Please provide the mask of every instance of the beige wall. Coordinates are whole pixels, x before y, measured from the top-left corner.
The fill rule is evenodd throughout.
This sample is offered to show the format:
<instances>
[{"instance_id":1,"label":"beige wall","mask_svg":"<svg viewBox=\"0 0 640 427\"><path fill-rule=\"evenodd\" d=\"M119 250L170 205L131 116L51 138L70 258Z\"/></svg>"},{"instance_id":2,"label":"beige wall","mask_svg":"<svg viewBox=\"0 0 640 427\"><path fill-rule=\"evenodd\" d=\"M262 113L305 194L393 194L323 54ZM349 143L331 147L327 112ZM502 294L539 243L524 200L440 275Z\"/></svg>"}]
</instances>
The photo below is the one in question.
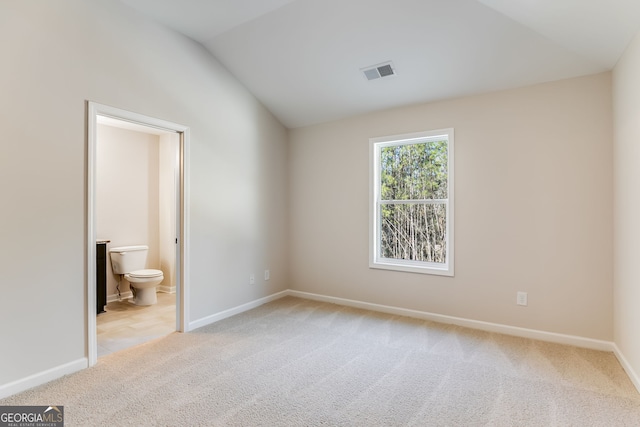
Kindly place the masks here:
<instances>
[{"instance_id":1,"label":"beige wall","mask_svg":"<svg viewBox=\"0 0 640 427\"><path fill-rule=\"evenodd\" d=\"M291 287L296 290L520 327L603 340L613 339L612 282L612 156L611 75L603 74L443 102L406 107L290 131L290 229ZM368 269L369 138L444 128L455 128L455 278ZM516 291L528 291L529 307L516 306Z\"/></svg>"},{"instance_id":2,"label":"beige wall","mask_svg":"<svg viewBox=\"0 0 640 427\"><path fill-rule=\"evenodd\" d=\"M138 245L147 245L149 248L146 268L160 268L160 187L159 136L98 124L97 131L96 156L96 233L98 238L111 240L106 249L119 246ZM108 254L107 265L107 297L114 297L117 293L117 278L112 272L110 259ZM120 293L129 292L129 283L123 279L120 284Z\"/></svg>"},{"instance_id":3,"label":"beige wall","mask_svg":"<svg viewBox=\"0 0 640 427\"><path fill-rule=\"evenodd\" d=\"M177 255L176 250L177 226L176 222L177 206L177 178L179 171L179 152L180 138L178 134L164 134L159 136L159 234L159 268L163 271L164 279L159 289L168 292L176 292L176 260Z\"/></svg>"},{"instance_id":4,"label":"beige wall","mask_svg":"<svg viewBox=\"0 0 640 427\"><path fill-rule=\"evenodd\" d=\"M77 366L86 356L86 173L87 169L86 108L87 100L190 126L190 286L189 323L288 288L286 280L286 170L287 130L224 68L201 45L143 18L116 0L61 0L53 2L0 2L0 94L0 120L3 126L0 147L0 183L3 200L0 212L0 262L2 297L0 301L0 395L8 384L66 366ZM272 279L265 283L260 272L269 267ZM256 272L257 285L248 285L249 273Z\"/></svg>"},{"instance_id":5,"label":"beige wall","mask_svg":"<svg viewBox=\"0 0 640 427\"><path fill-rule=\"evenodd\" d=\"M640 262L640 74L640 34L638 34L614 69L613 77L614 117L614 158L615 172L614 187L615 219L614 276L615 342L636 374L636 385L640 388L640 379L637 375L640 371Z\"/></svg>"}]
</instances>

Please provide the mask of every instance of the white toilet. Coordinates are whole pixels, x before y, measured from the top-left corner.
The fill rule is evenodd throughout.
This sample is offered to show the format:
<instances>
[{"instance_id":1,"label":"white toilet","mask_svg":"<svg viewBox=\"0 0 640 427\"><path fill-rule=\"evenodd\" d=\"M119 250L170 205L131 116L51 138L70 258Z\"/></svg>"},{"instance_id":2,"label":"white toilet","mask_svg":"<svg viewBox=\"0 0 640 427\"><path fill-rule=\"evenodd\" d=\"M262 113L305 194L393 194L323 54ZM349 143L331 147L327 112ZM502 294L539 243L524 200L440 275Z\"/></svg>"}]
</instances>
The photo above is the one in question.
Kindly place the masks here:
<instances>
[{"instance_id":1,"label":"white toilet","mask_svg":"<svg viewBox=\"0 0 640 427\"><path fill-rule=\"evenodd\" d=\"M109 250L113 272L116 274L122 274L129 281L134 297L132 302L137 305L144 306L152 305L157 303L156 288L163 280L163 271L155 269L145 269L148 247L144 245L130 246L114 247Z\"/></svg>"}]
</instances>

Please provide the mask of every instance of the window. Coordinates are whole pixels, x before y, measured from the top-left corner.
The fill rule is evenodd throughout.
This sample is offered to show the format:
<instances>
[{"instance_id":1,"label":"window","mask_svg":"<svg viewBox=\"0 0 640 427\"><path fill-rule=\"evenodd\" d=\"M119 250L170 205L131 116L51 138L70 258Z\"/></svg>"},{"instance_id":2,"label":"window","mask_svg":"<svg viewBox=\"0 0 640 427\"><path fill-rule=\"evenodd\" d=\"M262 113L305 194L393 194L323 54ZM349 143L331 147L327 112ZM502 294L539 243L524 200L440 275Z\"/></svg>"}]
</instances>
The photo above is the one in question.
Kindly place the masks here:
<instances>
[{"instance_id":1,"label":"window","mask_svg":"<svg viewBox=\"0 0 640 427\"><path fill-rule=\"evenodd\" d=\"M371 175L370 240L370 267L422 273L453 276L453 139L453 128L412 134L370 139Z\"/></svg>"}]
</instances>

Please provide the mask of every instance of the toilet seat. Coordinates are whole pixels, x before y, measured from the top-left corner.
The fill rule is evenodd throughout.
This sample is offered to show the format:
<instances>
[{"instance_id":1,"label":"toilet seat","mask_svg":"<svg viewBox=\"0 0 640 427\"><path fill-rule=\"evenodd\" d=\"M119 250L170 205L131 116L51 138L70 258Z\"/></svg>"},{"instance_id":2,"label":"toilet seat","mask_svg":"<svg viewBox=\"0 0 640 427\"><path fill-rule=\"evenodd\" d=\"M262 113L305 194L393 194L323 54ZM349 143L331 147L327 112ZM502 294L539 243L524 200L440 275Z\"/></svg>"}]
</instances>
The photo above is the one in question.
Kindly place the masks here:
<instances>
[{"instance_id":1,"label":"toilet seat","mask_svg":"<svg viewBox=\"0 0 640 427\"><path fill-rule=\"evenodd\" d=\"M163 273L161 270L153 269L144 269L142 270L138 270L128 273L127 275L132 278L138 278L145 279L150 278L159 277L163 275Z\"/></svg>"}]
</instances>

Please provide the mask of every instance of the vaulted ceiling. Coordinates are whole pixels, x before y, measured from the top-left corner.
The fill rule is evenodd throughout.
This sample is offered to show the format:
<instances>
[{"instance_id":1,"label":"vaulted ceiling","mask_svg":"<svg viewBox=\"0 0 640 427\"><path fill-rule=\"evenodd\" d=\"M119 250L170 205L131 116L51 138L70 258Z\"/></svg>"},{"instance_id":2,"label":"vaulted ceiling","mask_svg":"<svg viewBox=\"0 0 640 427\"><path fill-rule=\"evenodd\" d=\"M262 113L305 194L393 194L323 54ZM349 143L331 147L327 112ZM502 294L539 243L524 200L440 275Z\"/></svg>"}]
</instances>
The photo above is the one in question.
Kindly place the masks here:
<instances>
[{"instance_id":1,"label":"vaulted ceiling","mask_svg":"<svg viewBox=\"0 0 640 427\"><path fill-rule=\"evenodd\" d=\"M221 62L287 127L294 128L402 105L426 102L545 82L611 70L640 27L640 0L272 0L120 0L125 4L201 43ZM391 60L396 75L368 81L361 69Z\"/></svg>"}]
</instances>

